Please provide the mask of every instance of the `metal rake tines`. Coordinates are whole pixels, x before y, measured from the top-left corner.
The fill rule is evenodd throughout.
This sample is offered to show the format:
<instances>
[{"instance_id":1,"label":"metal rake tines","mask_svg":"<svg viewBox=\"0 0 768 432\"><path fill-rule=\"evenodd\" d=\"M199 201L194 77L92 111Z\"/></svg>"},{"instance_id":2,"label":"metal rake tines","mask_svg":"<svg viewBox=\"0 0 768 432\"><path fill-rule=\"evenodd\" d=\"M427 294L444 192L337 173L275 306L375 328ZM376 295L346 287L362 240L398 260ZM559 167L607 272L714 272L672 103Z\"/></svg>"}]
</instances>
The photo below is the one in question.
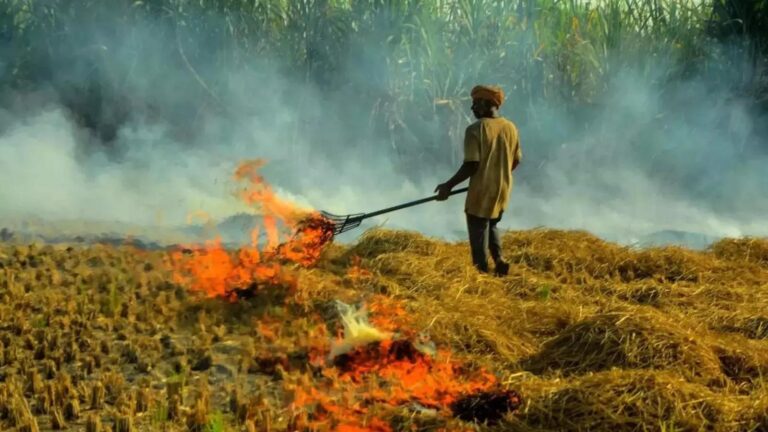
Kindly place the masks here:
<instances>
[{"instance_id":1,"label":"metal rake tines","mask_svg":"<svg viewBox=\"0 0 768 432\"><path fill-rule=\"evenodd\" d=\"M337 235L357 227L361 224L365 214L354 214L341 216L328 213L324 211L321 211L322 216L334 225L333 229L334 235Z\"/></svg>"}]
</instances>

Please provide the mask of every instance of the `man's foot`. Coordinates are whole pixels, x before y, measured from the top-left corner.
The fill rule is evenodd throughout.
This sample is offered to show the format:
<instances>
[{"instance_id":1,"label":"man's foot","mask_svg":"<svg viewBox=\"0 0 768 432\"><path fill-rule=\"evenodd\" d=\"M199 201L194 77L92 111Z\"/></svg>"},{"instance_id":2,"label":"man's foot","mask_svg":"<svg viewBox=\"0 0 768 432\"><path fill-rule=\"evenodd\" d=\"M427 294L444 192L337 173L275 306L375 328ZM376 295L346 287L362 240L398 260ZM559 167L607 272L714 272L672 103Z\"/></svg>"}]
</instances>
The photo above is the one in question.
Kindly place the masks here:
<instances>
[{"instance_id":1,"label":"man's foot","mask_svg":"<svg viewBox=\"0 0 768 432\"><path fill-rule=\"evenodd\" d=\"M486 264L486 266L474 265L475 268L479 273L486 274L490 273L490 270Z\"/></svg>"},{"instance_id":2,"label":"man's foot","mask_svg":"<svg viewBox=\"0 0 768 432\"><path fill-rule=\"evenodd\" d=\"M498 276L504 276L508 275L509 270L510 266L509 264L503 261L501 261L496 263L495 270L495 275Z\"/></svg>"}]
</instances>

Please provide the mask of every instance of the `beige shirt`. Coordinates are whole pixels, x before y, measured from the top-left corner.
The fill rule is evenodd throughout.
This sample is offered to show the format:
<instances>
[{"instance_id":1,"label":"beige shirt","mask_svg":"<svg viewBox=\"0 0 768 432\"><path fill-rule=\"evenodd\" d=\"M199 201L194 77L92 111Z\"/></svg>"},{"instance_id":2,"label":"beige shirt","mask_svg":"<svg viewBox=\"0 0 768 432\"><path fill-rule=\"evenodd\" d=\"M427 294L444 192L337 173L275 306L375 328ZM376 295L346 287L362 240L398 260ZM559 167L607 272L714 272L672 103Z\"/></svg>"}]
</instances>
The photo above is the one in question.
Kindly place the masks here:
<instances>
[{"instance_id":1,"label":"beige shirt","mask_svg":"<svg viewBox=\"0 0 768 432\"><path fill-rule=\"evenodd\" d=\"M522 152L520 147L518 130L514 123L502 117L495 118L483 118L467 127L465 135L464 148L464 162L480 162L477 171L471 176L465 204L465 212L477 217L488 218L496 218L506 209L513 184L512 168L514 160L522 160Z\"/></svg>"}]
</instances>

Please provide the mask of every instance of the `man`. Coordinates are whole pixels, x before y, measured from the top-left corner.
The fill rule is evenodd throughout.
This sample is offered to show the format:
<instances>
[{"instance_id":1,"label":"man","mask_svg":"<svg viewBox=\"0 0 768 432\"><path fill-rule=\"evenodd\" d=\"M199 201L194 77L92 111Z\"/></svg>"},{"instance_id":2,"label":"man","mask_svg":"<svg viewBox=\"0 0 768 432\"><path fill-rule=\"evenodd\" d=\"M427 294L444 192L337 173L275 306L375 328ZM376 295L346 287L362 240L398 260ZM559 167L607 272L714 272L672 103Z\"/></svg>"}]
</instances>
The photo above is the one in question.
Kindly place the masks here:
<instances>
[{"instance_id":1,"label":"man","mask_svg":"<svg viewBox=\"0 0 768 432\"><path fill-rule=\"evenodd\" d=\"M520 163L522 156L517 127L499 114L499 109L504 102L504 93L500 87L479 85L472 89L471 94L473 103L471 109L478 120L466 128L464 143L464 162L454 176L448 181L437 186L438 201L445 201L454 187L467 179L470 180L465 205L465 210L473 264L481 272L489 272L487 253L488 248L495 265L495 273L500 276L507 275L510 265L503 260L501 244L497 226L508 203L513 183L512 173Z\"/></svg>"}]
</instances>

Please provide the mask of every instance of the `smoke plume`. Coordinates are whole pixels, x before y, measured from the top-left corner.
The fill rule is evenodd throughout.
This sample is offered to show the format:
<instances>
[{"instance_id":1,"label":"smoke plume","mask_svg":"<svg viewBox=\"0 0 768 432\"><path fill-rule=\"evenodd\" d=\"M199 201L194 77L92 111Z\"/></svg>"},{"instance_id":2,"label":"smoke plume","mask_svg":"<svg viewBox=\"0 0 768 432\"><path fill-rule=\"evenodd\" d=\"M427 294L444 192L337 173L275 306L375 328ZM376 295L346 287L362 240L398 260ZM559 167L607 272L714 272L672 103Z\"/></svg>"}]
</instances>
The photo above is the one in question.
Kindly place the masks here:
<instances>
[{"instance_id":1,"label":"smoke plume","mask_svg":"<svg viewBox=\"0 0 768 432\"><path fill-rule=\"evenodd\" d=\"M216 57L216 42L201 40L181 42L153 23L110 31L92 23L83 26L81 39L89 41L53 58L50 89L5 92L6 107L0 113L0 222L10 226L80 222L78 230L100 229L111 224L136 234L156 228L177 229L189 223L189 215L202 212L215 221L250 210L235 197L232 173L242 159L266 158L264 176L280 195L300 205L340 214L367 212L432 195L434 187L451 176L460 164L461 136L448 137L440 125L424 120L417 135L432 137L420 150L434 153L436 164L417 163L413 142L392 143L391 136L371 126L371 95L381 95L382 45L360 40L347 58L340 59L335 79L352 83L355 91L331 90L290 71L280 58L245 59L237 69ZM576 112L546 100L518 101L511 97L501 112L519 125L524 158L501 227L507 229L546 227L587 230L613 240L627 243L659 230L680 230L716 236L768 235L763 216L768 213L765 130L760 129L768 120L745 99L701 72L663 85L645 73L624 68L611 73L609 90L598 100ZM352 240L366 228L375 225L416 231L453 240L465 238L462 195L443 203L430 203L375 218L340 240ZM114 136L97 135L83 120L72 116L72 95L61 92L63 82L75 89L99 88L103 99L97 117L114 121ZM85 49L109 52L109 67L97 72L73 60ZM454 120L459 131L470 123L468 117ZM225 82L226 86L211 87L211 82ZM162 47L172 47L172 59ZM143 67L134 66L139 56Z\"/></svg>"}]
</instances>

